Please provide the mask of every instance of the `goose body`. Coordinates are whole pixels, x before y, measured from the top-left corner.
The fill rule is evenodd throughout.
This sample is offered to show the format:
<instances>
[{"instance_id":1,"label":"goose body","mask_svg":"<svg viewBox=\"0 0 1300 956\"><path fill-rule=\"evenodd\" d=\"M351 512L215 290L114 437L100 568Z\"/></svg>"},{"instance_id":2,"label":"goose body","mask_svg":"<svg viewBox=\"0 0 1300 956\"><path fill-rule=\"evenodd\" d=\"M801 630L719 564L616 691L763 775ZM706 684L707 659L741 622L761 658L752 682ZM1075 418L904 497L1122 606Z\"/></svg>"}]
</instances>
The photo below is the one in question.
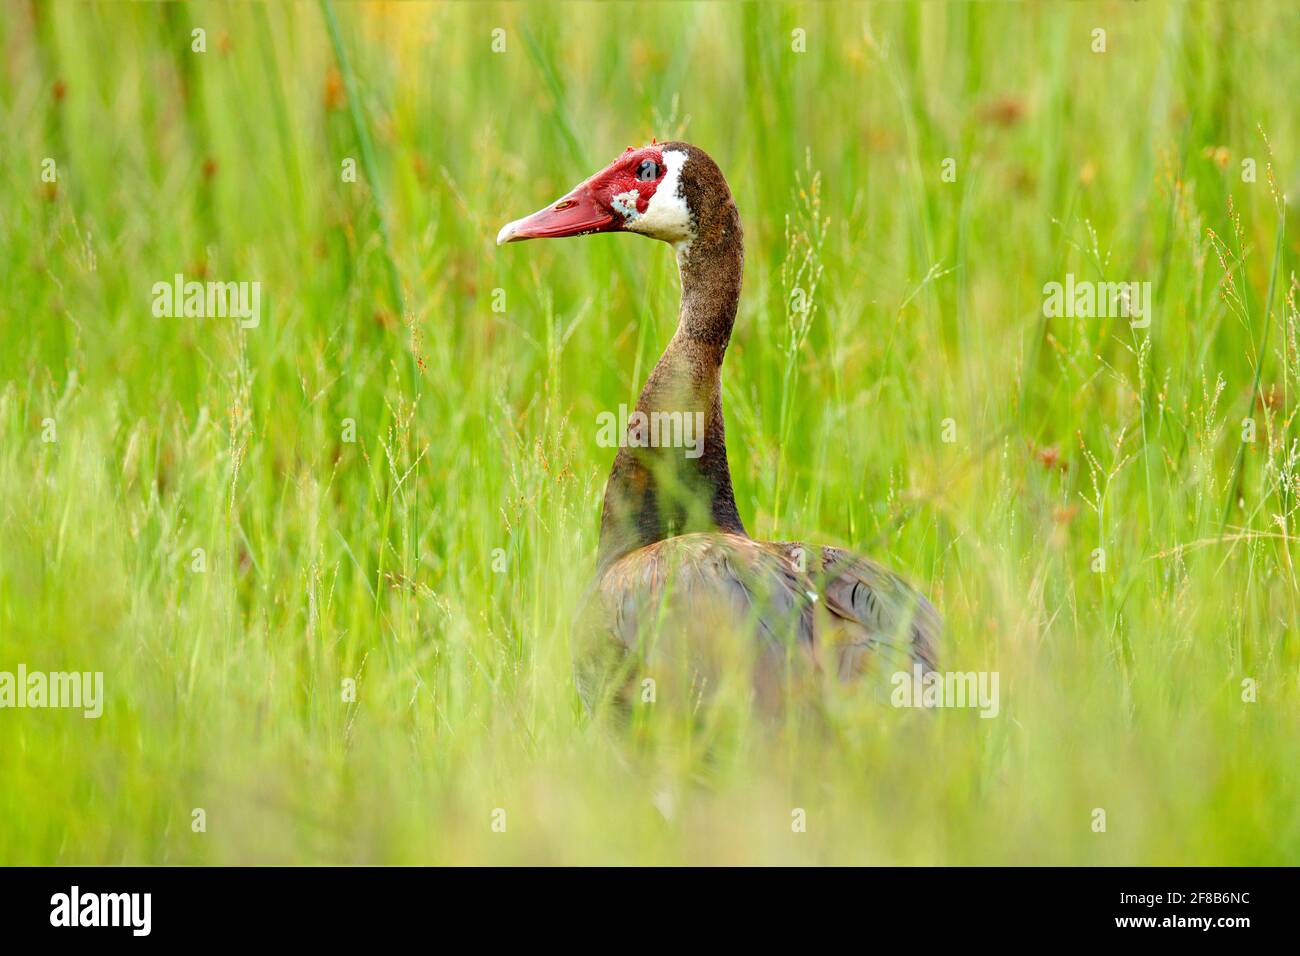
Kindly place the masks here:
<instances>
[{"instance_id":1,"label":"goose body","mask_svg":"<svg viewBox=\"0 0 1300 956\"><path fill-rule=\"evenodd\" d=\"M778 703L791 675L831 670L847 681L889 661L896 670L934 669L941 624L932 605L898 576L876 563L840 549L793 542L760 542L749 537L736 507L727 459L721 397L721 369L736 316L743 272L743 235L738 211L722 173L707 153L688 143L663 143L630 150L554 204L502 228L497 243L615 231L636 232L671 243L675 250L683 288L678 327L642 390L606 486L586 654L597 662L579 674L610 673L608 665L646 657L666 630L672 637L654 650L707 671L710 647L722 631L741 632L752 650L754 688L761 702ZM688 453L677 442L655 442L650 423L681 421L687 414L704 425L702 446ZM585 698L591 695L595 678L580 678Z\"/></svg>"}]
</instances>

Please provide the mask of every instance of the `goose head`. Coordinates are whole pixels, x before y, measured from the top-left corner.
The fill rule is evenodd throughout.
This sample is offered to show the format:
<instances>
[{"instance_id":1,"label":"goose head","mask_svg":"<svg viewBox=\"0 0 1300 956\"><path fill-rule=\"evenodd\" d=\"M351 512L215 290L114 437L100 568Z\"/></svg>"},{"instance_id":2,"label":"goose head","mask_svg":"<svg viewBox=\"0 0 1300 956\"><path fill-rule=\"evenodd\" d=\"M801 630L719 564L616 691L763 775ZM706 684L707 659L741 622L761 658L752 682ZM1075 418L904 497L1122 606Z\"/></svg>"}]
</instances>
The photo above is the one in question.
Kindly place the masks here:
<instances>
[{"instance_id":1,"label":"goose head","mask_svg":"<svg viewBox=\"0 0 1300 956\"><path fill-rule=\"evenodd\" d=\"M497 235L497 245L536 238L555 238L613 232L632 232L665 241L680 249L694 239L700 217L696 203L705 204L708 198L700 192L700 184L722 178L715 165L701 150L684 143L653 144L639 148L629 147L621 156L554 202L525 217L504 225Z\"/></svg>"}]
</instances>

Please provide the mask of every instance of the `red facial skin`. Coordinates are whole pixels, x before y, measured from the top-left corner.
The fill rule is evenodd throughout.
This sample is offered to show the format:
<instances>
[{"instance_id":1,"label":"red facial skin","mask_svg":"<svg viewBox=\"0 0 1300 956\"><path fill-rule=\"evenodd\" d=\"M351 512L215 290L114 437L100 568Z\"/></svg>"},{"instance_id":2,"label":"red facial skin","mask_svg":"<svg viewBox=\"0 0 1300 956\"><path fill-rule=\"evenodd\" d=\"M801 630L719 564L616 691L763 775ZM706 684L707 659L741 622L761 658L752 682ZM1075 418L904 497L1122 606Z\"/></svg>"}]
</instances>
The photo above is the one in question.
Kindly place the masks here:
<instances>
[{"instance_id":1,"label":"red facial skin","mask_svg":"<svg viewBox=\"0 0 1300 956\"><path fill-rule=\"evenodd\" d=\"M636 211L643 215L665 173L661 148L657 144L637 149L629 148L614 162L575 188L559 201L503 228L498 235L498 244L533 238L555 238L623 230L626 219L614 206L615 197L631 192L636 192ZM643 181L637 178L638 169L645 160L655 161L657 172L655 179Z\"/></svg>"}]
</instances>

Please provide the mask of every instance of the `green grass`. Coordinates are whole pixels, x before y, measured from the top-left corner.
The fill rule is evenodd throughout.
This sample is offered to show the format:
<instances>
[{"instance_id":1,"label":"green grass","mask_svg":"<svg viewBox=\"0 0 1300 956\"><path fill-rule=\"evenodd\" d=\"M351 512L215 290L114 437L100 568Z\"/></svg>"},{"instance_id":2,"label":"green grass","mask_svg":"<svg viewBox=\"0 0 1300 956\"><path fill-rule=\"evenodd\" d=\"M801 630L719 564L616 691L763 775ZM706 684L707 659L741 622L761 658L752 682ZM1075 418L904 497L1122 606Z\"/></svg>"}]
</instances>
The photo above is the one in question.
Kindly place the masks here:
<instances>
[{"instance_id":1,"label":"green grass","mask_svg":"<svg viewBox=\"0 0 1300 956\"><path fill-rule=\"evenodd\" d=\"M1287 864L1300 860L1300 592L1296 572L1299 222L1280 196L1300 187L1300 72L1291 4L843 5L337 5L338 35L352 69L341 75L323 9L314 5L6 3L0 28L0 670L103 670L108 701L99 721L61 710L0 710L0 863L470 862ZM690 139L711 153L729 177L747 231L746 286L724 376L729 448L740 511L755 536L841 543L891 564L929 593L946 619L942 666L1001 674L1002 714L917 713L838 695L823 728L771 725L730 701L693 725L648 713L633 744L586 720L571 683L572 622L594 565L599 501L612 452L595 444L597 414L632 401L676 321L677 273L666 247L624 235L495 248L494 233L649 137ZM1151 281L1157 301L1149 330L1118 320L1044 318L1042 286L1065 277ZM262 324L152 316L151 286L176 274L263 283ZM789 294L816 279L809 322L790 315ZM207 53L189 51L194 27L207 29ZM340 181L343 158L357 160L358 183ZM40 181L43 158L57 161L57 185ZM792 808L807 811L807 833L791 832Z\"/></svg>"}]
</instances>

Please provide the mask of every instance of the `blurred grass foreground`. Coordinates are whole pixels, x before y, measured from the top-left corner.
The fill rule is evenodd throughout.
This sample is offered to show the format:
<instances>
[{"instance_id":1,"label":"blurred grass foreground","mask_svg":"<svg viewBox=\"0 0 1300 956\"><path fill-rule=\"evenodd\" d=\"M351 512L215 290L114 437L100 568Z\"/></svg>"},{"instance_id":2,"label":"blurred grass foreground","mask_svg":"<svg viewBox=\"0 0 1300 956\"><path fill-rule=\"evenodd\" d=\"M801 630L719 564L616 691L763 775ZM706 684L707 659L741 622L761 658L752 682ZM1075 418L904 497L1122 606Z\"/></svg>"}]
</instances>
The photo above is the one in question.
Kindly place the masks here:
<instances>
[{"instance_id":1,"label":"blurred grass foreground","mask_svg":"<svg viewBox=\"0 0 1300 956\"><path fill-rule=\"evenodd\" d=\"M1300 857L1300 588L1296 582L1300 367L1297 285L1300 117L1293 3L870 4L599 4L105 4L3 0L0 30L0 673L102 673L102 715L8 702L0 711L0 863L1295 863ZM596 443L598 415L632 401L676 321L677 269L664 246L609 235L497 250L495 232L651 137L688 139L712 153L731 181L747 236L745 288L724 378L730 459L741 513L756 538L800 537L859 549L898 569L930 595L946 619L942 667L1000 675L1000 710L921 713L845 692L816 729L763 722L740 702L684 723L645 714L626 738L585 717L570 676L574 612L593 570L599 501L612 452ZM1070 281L1150 283L1146 324L1045 307L1046 285ZM159 305L156 285L257 282L257 310L215 315Z\"/></svg>"}]
</instances>

